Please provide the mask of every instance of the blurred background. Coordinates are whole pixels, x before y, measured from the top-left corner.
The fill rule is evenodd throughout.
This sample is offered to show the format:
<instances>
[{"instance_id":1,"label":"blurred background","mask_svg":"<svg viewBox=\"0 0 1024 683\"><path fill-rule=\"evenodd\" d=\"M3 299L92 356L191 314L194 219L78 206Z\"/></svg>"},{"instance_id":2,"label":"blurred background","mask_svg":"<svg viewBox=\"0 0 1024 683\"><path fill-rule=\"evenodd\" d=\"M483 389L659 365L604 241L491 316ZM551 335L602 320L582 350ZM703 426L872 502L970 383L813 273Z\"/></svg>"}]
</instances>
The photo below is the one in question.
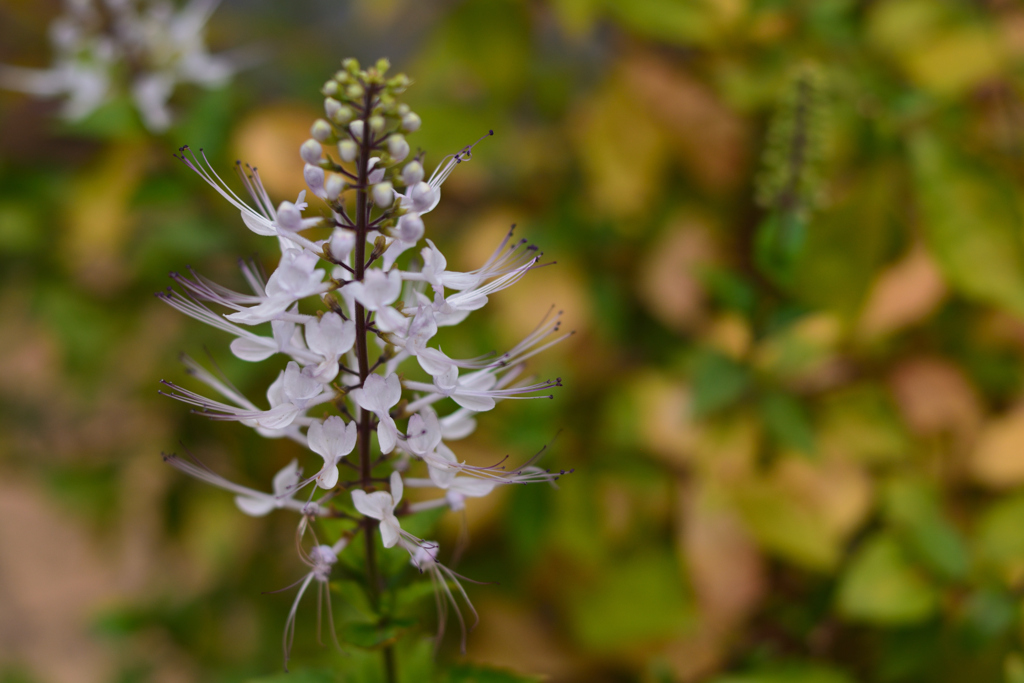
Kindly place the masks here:
<instances>
[{"instance_id":1,"label":"blurred background","mask_svg":"<svg viewBox=\"0 0 1024 683\"><path fill-rule=\"evenodd\" d=\"M295 444L264 440L237 424L209 422L156 393L160 378L187 383L176 356L210 354L246 394L259 396L278 367L235 360L223 335L179 314L152 297L189 264L219 282L238 284L237 257L257 255L270 268L275 246L245 230L236 211L171 156L181 143L204 148L220 170L238 158L257 165L275 203L304 188L298 150L320 108L319 87L347 55L369 63L384 55L415 80L407 99L424 124L409 142L427 150L426 168L492 128L496 131L448 181L426 228L458 269L475 268L514 222L558 264L536 271L461 327L450 351L476 353L513 344L556 304L578 335L536 359L538 373L564 378L555 401L505 401L456 452L472 462L528 457L553 440L542 465L577 469L559 487L511 487L468 506L469 547L456 570L490 585L468 587L482 619L461 659L454 630L439 653L437 669L476 661L562 682L853 683L1024 682L1024 220L1024 6L1008 0L469 0L425 3L412 0L224 0L209 24L212 51L255 46L263 59L222 89L178 88L172 101L177 122L163 135L148 134L127 99L116 99L74 125L55 118L56 103L0 91L0 682L378 681L378 655L342 655L316 644L312 597L300 608L292 675L280 675L280 639L292 593L268 595L306 572L291 550L295 519L283 514L255 520L239 513L229 496L166 467L159 454L187 447L219 472L257 486L301 452ZM47 24L62 11L56 0L1 0L0 63L42 67L50 63ZM433 600L421 601L423 627L403 639L402 680L429 680ZM436 533L450 548L464 519L450 513Z\"/></svg>"}]
</instances>

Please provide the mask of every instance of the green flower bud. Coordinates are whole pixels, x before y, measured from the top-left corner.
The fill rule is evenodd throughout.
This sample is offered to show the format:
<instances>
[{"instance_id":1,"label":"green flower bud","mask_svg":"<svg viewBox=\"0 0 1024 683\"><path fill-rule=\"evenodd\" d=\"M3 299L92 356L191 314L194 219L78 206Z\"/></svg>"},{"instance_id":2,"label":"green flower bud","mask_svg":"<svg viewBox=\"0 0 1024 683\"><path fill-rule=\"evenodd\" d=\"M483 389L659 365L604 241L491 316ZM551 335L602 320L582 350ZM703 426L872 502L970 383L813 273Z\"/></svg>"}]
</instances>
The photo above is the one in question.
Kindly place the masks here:
<instances>
[{"instance_id":1,"label":"green flower bud","mask_svg":"<svg viewBox=\"0 0 1024 683\"><path fill-rule=\"evenodd\" d=\"M420 128L421 120L419 116L413 112L409 112L402 117L402 129L408 132L414 132Z\"/></svg>"},{"instance_id":2,"label":"green flower bud","mask_svg":"<svg viewBox=\"0 0 1024 683\"><path fill-rule=\"evenodd\" d=\"M390 155L395 162L400 162L407 156L410 150L409 144L401 134L395 133L388 136L388 150Z\"/></svg>"},{"instance_id":3,"label":"green flower bud","mask_svg":"<svg viewBox=\"0 0 1024 683\"><path fill-rule=\"evenodd\" d=\"M344 70L351 74L356 74L360 70L360 66L358 60L350 57L342 61L342 66Z\"/></svg>"},{"instance_id":4,"label":"green flower bud","mask_svg":"<svg viewBox=\"0 0 1024 683\"><path fill-rule=\"evenodd\" d=\"M343 177L338 174L328 174L324 186L326 197L327 199L332 201L338 198L344 189L345 185Z\"/></svg>"},{"instance_id":5,"label":"green flower bud","mask_svg":"<svg viewBox=\"0 0 1024 683\"><path fill-rule=\"evenodd\" d=\"M334 135L334 133L330 123L323 119L317 119L311 127L311 136L316 140L320 142L328 142Z\"/></svg>"},{"instance_id":6,"label":"green flower bud","mask_svg":"<svg viewBox=\"0 0 1024 683\"><path fill-rule=\"evenodd\" d=\"M346 87L346 96L351 99L356 100L362 98L364 94L364 90L362 86L358 83L352 83Z\"/></svg>"},{"instance_id":7,"label":"green flower bud","mask_svg":"<svg viewBox=\"0 0 1024 683\"><path fill-rule=\"evenodd\" d=\"M339 93L339 87L337 82L333 80L328 80L323 86L321 90L322 94L328 97L331 97Z\"/></svg>"},{"instance_id":8,"label":"green flower bud","mask_svg":"<svg viewBox=\"0 0 1024 683\"><path fill-rule=\"evenodd\" d=\"M388 80L387 84L389 88L396 92L402 92L410 85L410 79L404 74L400 74Z\"/></svg>"},{"instance_id":9,"label":"green flower bud","mask_svg":"<svg viewBox=\"0 0 1024 683\"><path fill-rule=\"evenodd\" d=\"M389 182L385 181L374 185L372 189L372 196L374 204L381 208L385 208L393 204L394 198L393 185Z\"/></svg>"},{"instance_id":10,"label":"green flower bud","mask_svg":"<svg viewBox=\"0 0 1024 683\"><path fill-rule=\"evenodd\" d=\"M337 125L345 125L351 121L354 115L354 111L350 107L342 105L335 113L332 119Z\"/></svg>"},{"instance_id":11,"label":"green flower bud","mask_svg":"<svg viewBox=\"0 0 1024 683\"><path fill-rule=\"evenodd\" d=\"M356 158L358 151L358 145L352 140L342 140L338 145L339 154L342 160L346 162L352 162Z\"/></svg>"},{"instance_id":12,"label":"green flower bud","mask_svg":"<svg viewBox=\"0 0 1024 683\"><path fill-rule=\"evenodd\" d=\"M386 121L384 117L379 115L375 115L370 117L369 122L371 129L375 132L379 132L383 131L386 125Z\"/></svg>"},{"instance_id":13,"label":"green flower bud","mask_svg":"<svg viewBox=\"0 0 1024 683\"><path fill-rule=\"evenodd\" d=\"M420 162L414 160L407 164L403 169L401 173L402 180L407 187L411 187L422 181L424 176L424 170Z\"/></svg>"},{"instance_id":14,"label":"green flower bud","mask_svg":"<svg viewBox=\"0 0 1024 683\"><path fill-rule=\"evenodd\" d=\"M337 112L343 105L337 100L328 96L324 101L324 108L327 119L334 120Z\"/></svg>"}]
</instances>

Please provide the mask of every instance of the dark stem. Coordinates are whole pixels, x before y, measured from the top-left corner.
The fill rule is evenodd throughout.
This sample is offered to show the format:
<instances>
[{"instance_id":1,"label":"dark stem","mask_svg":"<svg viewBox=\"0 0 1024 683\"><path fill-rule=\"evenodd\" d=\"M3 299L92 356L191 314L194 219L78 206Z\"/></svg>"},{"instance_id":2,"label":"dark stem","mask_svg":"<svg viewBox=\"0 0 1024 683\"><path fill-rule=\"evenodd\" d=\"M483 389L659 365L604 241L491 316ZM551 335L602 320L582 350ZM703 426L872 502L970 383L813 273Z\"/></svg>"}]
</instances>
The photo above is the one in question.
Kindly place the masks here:
<instances>
[{"instance_id":1,"label":"dark stem","mask_svg":"<svg viewBox=\"0 0 1024 683\"><path fill-rule=\"evenodd\" d=\"M778 205L784 211L789 212L797 209L800 199L800 183L804 170L808 141L809 110L811 105L812 87L809 76L803 76L797 81L794 116L793 133L790 142L787 168L789 172L786 183L778 199Z\"/></svg>"},{"instance_id":2,"label":"dark stem","mask_svg":"<svg viewBox=\"0 0 1024 683\"><path fill-rule=\"evenodd\" d=\"M370 133L369 121L375 90L367 86L362 115L363 131L357 168L358 175L356 189L356 213L355 220L356 238L354 264L356 269L353 276L356 281L362 281L365 273L366 247L366 237L368 229L368 166L370 147ZM364 536L366 555L366 570L370 603L375 611L379 611L380 603L381 581L376 560L375 522L367 518ZM372 427L370 411L361 410L358 426L358 442L361 486L364 490L369 489L373 482L370 452L370 438ZM358 301L355 305L356 346L360 382L363 386L371 370L368 359L366 313ZM389 645L383 649L384 664L387 683L397 682L393 648Z\"/></svg>"}]
</instances>

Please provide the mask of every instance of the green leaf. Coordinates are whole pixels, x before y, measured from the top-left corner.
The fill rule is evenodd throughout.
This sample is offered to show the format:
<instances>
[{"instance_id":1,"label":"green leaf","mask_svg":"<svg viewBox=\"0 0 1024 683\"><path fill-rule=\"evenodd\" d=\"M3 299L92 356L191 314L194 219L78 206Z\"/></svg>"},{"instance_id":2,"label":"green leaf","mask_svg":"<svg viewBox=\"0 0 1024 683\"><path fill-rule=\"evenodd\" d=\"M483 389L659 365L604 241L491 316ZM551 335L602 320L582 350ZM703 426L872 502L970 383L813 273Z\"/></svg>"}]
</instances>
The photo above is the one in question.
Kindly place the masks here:
<instances>
[{"instance_id":1,"label":"green leaf","mask_svg":"<svg viewBox=\"0 0 1024 683\"><path fill-rule=\"evenodd\" d=\"M1017 314L1024 314L1024 246L1020 241L1021 220L1010 188L998 177L969 166L965 160L956 158L934 137L926 133L919 133L912 138L910 149L917 195L925 235L930 249L950 284L966 296L997 305Z\"/></svg>"},{"instance_id":2,"label":"green leaf","mask_svg":"<svg viewBox=\"0 0 1024 683\"><path fill-rule=\"evenodd\" d=\"M1013 626L1018 610L1018 598L1009 592L986 588L981 588L974 592L965 603L964 619L975 642L982 646L1006 633Z\"/></svg>"},{"instance_id":3,"label":"green leaf","mask_svg":"<svg viewBox=\"0 0 1024 683\"><path fill-rule=\"evenodd\" d=\"M819 513L795 498L789 490L766 481L744 484L736 490L736 503L747 529L761 547L769 552L806 568L819 571L832 571L839 561L841 540Z\"/></svg>"},{"instance_id":4,"label":"green leaf","mask_svg":"<svg viewBox=\"0 0 1024 683\"><path fill-rule=\"evenodd\" d=\"M692 363L692 378L694 395L693 410L695 416L702 417L732 405L744 395L750 385L750 374L746 368L724 355L713 351L707 350L698 353Z\"/></svg>"},{"instance_id":5,"label":"green leaf","mask_svg":"<svg viewBox=\"0 0 1024 683\"><path fill-rule=\"evenodd\" d=\"M366 649L376 649L395 642L401 633L416 625L416 620L408 619L392 619L380 624L369 622L351 622L345 625L340 629L339 638L342 643Z\"/></svg>"},{"instance_id":6,"label":"green leaf","mask_svg":"<svg viewBox=\"0 0 1024 683\"><path fill-rule=\"evenodd\" d=\"M903 168L896 164L876 163L858 170L848 169L852 176L828 203L814 212L806 239L796 264L792 294L811 306L829 308L851 316L857 313L879 268L892 254L894 237L902 228L899 208L905 201L906 174Z\"/></svg>"},{"instance_id":7,"label":"green leaf","mask_svg":"<svg viewBox=\"0 0 1024 683\"><path fill-rule=\"evenodd\" d=\"M956 528L945 519L936 494L920 481L898 480L891 483L886 490L886 512L895 527L906 541L911 551L929 568L945 579L953 580L965 578L970 568L970 558L966 545Z\"/></svg>"},{"instance_id":8,"label":"green leaf","mask_svg":"<svg viewBox=\"0 0 1024 683\"><path fill-rule=\"evenodd\" d=\"M578 641L588 649L596 651L620 651L651 640L668 638L683 632L694 620L694 607L685 587L683 571L669 552L647 551L645 553L604 565L600 574L592 580L574 587L569 597L570 626Z\"/></svg>"},{"instance_id":9,"label":"green leaf","mask_svg":"<svg viewBox=\"0 0 1024 683\"><path fill-rule=\"evenodd\" d=\"M618 1L607 2L606 7L616 20L627 28L654 39L689 46L695 43L702 44L713 43L718 34L714 3L696 1L678 2L671 0L631 0L626 2Z\"/></svg>"},{"instance_id":10,"label":"green leaf","mask_svg":"<svg viewBox=\"0 0 1024 683\"><path fill-rule=\"evenodd\" d=\"M840 580L838 596L839 613L848 620L882 624L907 624L920 622L930 617L938 607L938 594L931 584L911 565L896 539L889 535L877 535L864 543L854 556Z\"/></svg>"},{"instance_id":11,"label":"green leaf","mask_svg":"<svg viewBox=\"0 0 1024 683\"><path fill-rule=\"evenodd\" d=\"M539 683L543 677L519 674L509 670L469 664L457 666L448 671L447 677L443 679L445 683Z\"/></svg>"},{"instance_id":12,"label":"green leaf","mask_svg":"<svg viewBox=\"0 0 1024 683\"><path fill-rule=\"evenodd\" d=\"M973 535L976 554L982 562L1005 572L1015 572L1024 567L1024 494L1017 494L994 503L981 514Z\"/></svg>"},{"instance_id":13,"label":"green leaf","mask_svg":"<svg viewBox=\"0 0 1024 683\"><path fill-rule=\"evenodd\" d=\"M806 240L807 232L806 221L794 211L773 211L759 226L756 235L754 247L755 262L764 275L780 286L788 288L794 283L794 267Z\"/></svg>"},{"instance_id":14,"label":"green leaf","mask_svg":"<svg viewBox=\"0 0 1024 683\"><path fill-rule=\"evenodd\" d=\"M773 391L762 397L760 404L762 417L770 435L784 446L806 454L813 454L815 449L814 431L809 417L803 406L791 395Z\"/></svg>"}]
</instances>

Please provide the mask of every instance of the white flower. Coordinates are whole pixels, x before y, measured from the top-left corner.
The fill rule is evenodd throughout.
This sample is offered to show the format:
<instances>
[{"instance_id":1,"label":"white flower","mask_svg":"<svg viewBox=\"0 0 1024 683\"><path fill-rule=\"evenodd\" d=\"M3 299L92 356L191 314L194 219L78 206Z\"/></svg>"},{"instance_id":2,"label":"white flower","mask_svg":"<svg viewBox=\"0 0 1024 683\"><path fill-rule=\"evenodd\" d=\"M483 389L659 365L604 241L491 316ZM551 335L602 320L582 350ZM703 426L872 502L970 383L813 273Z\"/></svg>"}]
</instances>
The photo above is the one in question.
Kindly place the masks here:
<instances>
[{"instance_id":1,"label":"white flower","mask_svg":"<svg viewBox=\"0 0 1024 683\"><path fill-rule=\"evenodd\" d=\"M164 461L189 475L213 485L236 494L235 501L240 510L250 516L263 516L276 509L288 509L299 512L310 511L308 504L294 500L301 473L296 460L293 460L275 475L273 481L273 495L236 484L216 474L204 466L183 460L174 455L164 455ZM318 511L315 502L311 510Z\"/></svg>"},{"instance_id":2,"label":"white flower","mask_svg":"<svg viewBox=\"0 0 1024 683\"><path fill-rule=\"evenodd\" d=\"M398 472L393 472L390 479L391 491L376 491L369 494L362 490L354 490L351 495L353 503L357 511L368 517L378 520L382 541L385 548L392 548L403 535L410 535L402 530L394 511L400 502L403 494L402 478Z\"/></svg>"},{"instance_id":3,"label":"white flower","mask_svg":"<svg viewBox=\"0 0 1024 683\"><path fill-rule=\"evenodd\" d=\"M400 200L402 208L420 214L426 213L434 209L440 201L440 187L457 165L472 158L472 149L481 141L494 133L490 130L488 134L482 137L474 143L465 147L457 153L448 156L444 158L426 182L421 181L411 184L404 193L396 193ZM419 119L415 114L409 113L406 118L415 117L415 128L405 128L411 131L419 127ZM416 176L415 169L409 169L410 164L403 171L410 170L410 179Z\"/></svg>"},{"instance_id":4,"label":"white flower","mask_svg":"<svg viewBox=\"0 0 1024 683\"><path fill-rule=\"evenodd\" d=\"M379 269L371 269L366 271L363 282L353 282L346 287L348 293L368 311L376 311L395 302L402 291L402 276L398 271L385 272Z\"/></svg>"},{"instance_id":5,"label":"white flower","mask_svg":"<svg viewBox=\"0 0 1024 683\"><path fill-rule=\"evenodd\" d=\"M283 201L276 210L260 179L257 169L247 166L248 173L243 172L241 164L236 165L237 172L251 198L256 205L256 210L236 195L216 172L200 148L198 157L187 145L180 148L182 154L179 159L240 211L241 219L251 231L261 236L279 236L283 252L289 248L289 244L316 251L316 244L295 233L321 223L321 218L302 218L300 213L306 209L305 190L300 192L295 203Z\"/></svg>"},{"instance_id":6,"label":"white flower","mask_svg":"<svg viewBox=\"0 0 1024 683\"><path fill-rule=\"evenodd\" d=\"M326 313L319 319L313 318L305 323L305 338L309 350L321 358L314 375L319 382L328 383L336 377L339 371L339 358L351 349L355 341L356 330L354 321L343 321L340 315L332 311Z\"/></svg>"},{"instance_id":7,"label":"white flower","mask_svg":"<svg viewBox=\"0 0 1024 683\"><path fill-rule=\"evenodd\" d=\"M276 320L271 322L272 338L268 338L250 333L241 335L230 343L230 348L233 354L240 359L253 362L262 361L274 354L280 352L285 353L303 362L310 362L314 357L301 343L301 337L297 337L297 325L293 322ZM242 328L238 328L239 332L248 332Z\"/></svg>"},{"instance_id":8,"label":"white flower","mask_svg":"<svg viewBox=\"0 0 1024 683\"><path fill-rule=\"evenodd\" d=\"M438 615L438 629L435 641L439 644L444 635L449 606L454 609L461 631L460 651L465 655L466 643L466 624L457 600L449 586L454 585L474 618L474 622L469 628L474 629L480 619L460 581L469 579L453 571L437 561L439 547L437 543L428 541L412 544L402 539L401 544L409 552L411 563L422 573L426 573L431 578Z\"/></svg>"},{"instance_id":9,"label":"white flower","mask_svg":"<svg viewBox=\"0 0 1024 683\"><path fill-rule=\"evenodd\" d=\"M216 4L216 0L194 0L176 13L170 3L145 0L127 0L101 3L97 0L81 0L67 3L66 13L51 24L51 38L54 54L50 69L31 69L0 65L0 86L44 97L65 96L62 114L66 119L77 120L90 114L118 91L131 94L145 126L153 132L165 131L173 121L167 103L179 83L191 83L208 88L222 86L241 65L208 53L203 41L203 30Z\"/></svg>"},{"instance_id":10,"label":"white flower","mask_svg":"<svg viewBox=\"0 0 1024 683\"><path fill-rule=\"evenodd\" d=\"M338 562L338 555L347 545L347 539L343 538L332 546L324 544L313 545L308 554L300 548L300 558L311 569L301 581L299 589L287 617L283 637L284 665L286 673L294 638L295 624L298 606L306 590L312 581L316 580L318 584L317 607L319 637L321 606L325 601L330 634L336 646L340 649L337 639L334 623L328 583L333 566ZM299 528L304 530L304 525Z\"/></svg>"},{"instance_id":11,"label":"white flower","mask_svg":"<svg viewBox=\"0 0 1024 683\"><path fill-rule=\"evenodd\" d=\"M297 301L304 298L329 291L332 287L331 283L324 282L325 270L315 268L319 258L313 253L296 249L287 249L283 254L278 267L267 281L265 295L259 299L259 304L224 316L230 321L249 325L253 325L273 320L283 313Z\"/></svg>"},{"instance_id":12,"label":"white flower","mask_svg":"<svg viewBox=\"0 0 1024 683\"><path fill-rule=\"evenodd\" d=\"M445 497L411 504L410 510L416 512L441 506L446 505L453 511L462 511L465 507L465 499L485 496L491 493L500 482L499 480L460 475L452 477L442 486L433 478L427 479L407 478L404 483L412 488L436 487L445 490Z\"/></svg>"},{"instance_id":13,"label":"white flower","mask_svg":"<svg viewBox=\"0 0 1024 683\"><path fill-rule=\"evenodd\" d=\"M166 395L196 407L203 414L213 419L239 421L248 426L279 432L289 427L301 413L314 406L332 400L335 393L316 380L308 370L300 370L298 364L292 361L268 389L267 396L271 407L267 410L260 410L238 394L222 392L242 407L216 401L168 382L162 382L173 391Z\"/></svg>"},{"instance_id":14,"label":"white flower","mask_svg":"<svg viewBox=\"0 0 1024 683\"><path fill-rule=\"evenodd\" d=\"M389 412L392 407L398 403L401 397L401 383L398 375L390 374L386 378L376 374L371 374L366 378L363 387L354 390L349 394L354 402L361 408L374 413L377 417L379 422L377 431L381 454L387 454L392 451L397 441L398 433L397 427Z\"/></svg>"},{"instance_id":15,"label":"white flower","mask_svg":"<svg viewBox=\"0 0 1024 683\"><path fill-rule=\"evenodd\" d=\"M351 453L355 445L357 437L357 426L355 422L350 422L346 425L339 416L331 416L323 422L314 421L310 424L307 435L309 448L324 458L324 466L316 478L318 487L326 489L332 488L337 484L339 477L338 464L342 457Z\"/></svg>"}]
</instances>

